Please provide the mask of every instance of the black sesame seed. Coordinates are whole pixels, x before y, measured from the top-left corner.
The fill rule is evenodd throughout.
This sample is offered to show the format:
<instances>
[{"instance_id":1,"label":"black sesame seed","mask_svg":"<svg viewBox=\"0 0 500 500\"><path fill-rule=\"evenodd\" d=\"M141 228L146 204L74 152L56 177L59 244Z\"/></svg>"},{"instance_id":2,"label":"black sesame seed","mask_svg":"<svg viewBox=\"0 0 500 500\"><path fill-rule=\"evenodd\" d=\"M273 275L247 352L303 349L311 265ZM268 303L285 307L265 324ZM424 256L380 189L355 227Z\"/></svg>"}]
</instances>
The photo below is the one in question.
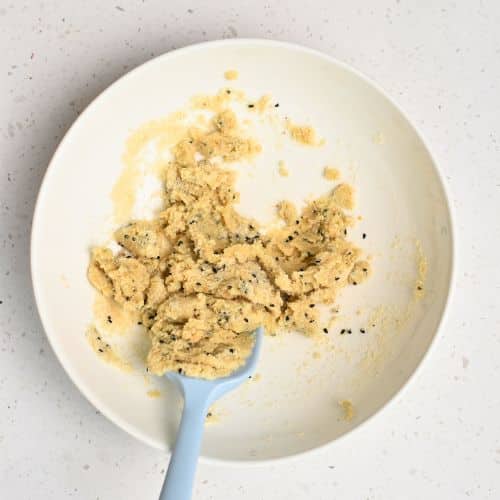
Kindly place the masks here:
<instances>
[{"instance_id":1,"label":"black sesame seed","mask_svg":"<svg viewBox=\"0 0 500 500\"><path fill-rule=\"evenodd\" d=\"M350 329L348 329L347 332L348 334L352 334L352 330Z\"/></svg>"},{"instance_id":2,"label":"black sesame seed","mask_svg":"<svg viewBox=\"0 0 500 500\"><path fill-rule=\"evenodd\" d=\"M345 334L346 330L347 329L342 329L340 332L340 334Z\"/></svg>"},{"instance_id":3,"label":"black sesame seed","mask_svg":"<svg viewBox=\"0 0 500 500\"><path fill-rule=\"evenodd\" d=\"M356 283L358 282L354 281L351 283L355 286L358 284Z\"/></svg>"},{"instance_id":4,"label":"black sesame seed","mask_svg":"<svg viewBox=\"0 0 500 500\"><path fill-rule=\"evenodd\" d=\"M340 277L335 277L335 281L336 281L340 280Z\"/></svg>"},{"instance_id":5,"label":"black sesame seed","mask_svg":"<svg viewBox=\"0 0 500 500\"><path fill-rule=\"evenodd\" d=\"M248 318L243 318L246 323L250 322L249 321Z\"/></svg>"},{"instance_id":6,"label":"black sesame seed","mask_svg":"<svg viewBox=\"0 0 500 500\"><path fill-rule=\"evenodd\" d=\"M253 108L254 106L254 104L248 104L248 108Z\"/></svg>"},{"instance_id":7,"label":"black sesame seed","mask_svg":"<svg viewBox=\"0 0 500 500\"><path fill-rule=\"evenodd\" d=\"M234 348L230 348L229 351L230 353L234 353L235 349L234 351Z\"/></svg>"},{"instance_id":8,"label":"black sesame seed","mask_svg":"<svg viewBox=\"0 0 500 500\"><path fill-rule=\"evenodd\" d=\"M97 350L102 353L104 352L104 350L100 348Z\"/></svg>"},{"instance_id":9,"label":"black sesame seed","mask_svg":"<svg viewBox=\"0 0 500 500\"><path fill-rule=\"evenodd\" d=\"M420 290L424 289L420 286L417 286L418 291L419 290Z\"/></svg>"},{"instance_id":10,"label":"black sesame seed","mask_svg":"<svg viewBox=\"0 0 500 500\"><path fill-rule=\"evenodd\" d=\"M325 328L323 328L323 332L327 334L328 334L328 330L325 326Z\"/></svg>"},{"instance_id":11,"label":"black sesame seed","mask_svg":"<svg viewBox=\"0 0 500 500\"><path fill-rule=\"evenodd\" d=\"M269 304L269 306L273 308L274 306L275 308L275 304L273 303Z\"/></svg>"},{"instance_id":12,"label":"black sesame seed","mask_svg":"<svg viewBox=\"0 0 500 500\"><path fill-rule=\"evenodd\" d=\"M361 328L360 331L363 335L364 334L366 333L366 330L363 328Z\"/></svg>"},{"instance_id":13,"label":"black sesame seed","mask_svg":"<svg viewBox=\"0 0 500 500\"><path fill-rule=\"evenodd\" d=\"M229 290L233 288L232 285L228 285L227 288L228 290L229 288Z\"/></svg>"},{"instance_id":14,"label":"black sesame seed","mask_svg":"<svg viewBox=\"0 0 500 500\"><path fill-rule=\"evenodd\" d=\"M310 304L309 305L310 308L314 308L315 306L316 305L312 303Z\"/></svg>"},{"instance_id":15,"label":"black sesame seed","mask_svg":"<svg viewBox=\"0 0 500 500\"><path fill-rule=\"evenodd\" d=\"M276 108L279 107L279 103L277 103L273 106Z\"/></svg>"},{"instance_id":16,"label":"black sesame seed","mask_svg":"<svg viewBox=\"0 0 500 500\"><path fill-rule=\"evenodd\" d=\"M178 370L177 370L180 375L182 372L182 368L178 368Z\"/></svg>"},{"instance_id":17,"label":"black sesame seed","mask_svg":"<svg viewBox=\"0 0 500 500\"><path fill-rule=\"evenodd\" d=\"M362 235L362 239L366 239L366 235L367 237L366 233L363 233Z\"/></svg>"},{"instance_id":18,"label":"black sesame seed","mask_svg":"<svg viewBox=\"0 0 500 500\"><path fill-rule=\"evenodd\" d=\"M291 318L287 315L286 317L285 315L285 321L289 321L290 319Z\"/></svg>"},{"instance_id":19,"label":"black sesame seed","mask_svg":"<svg viewBox=\"0 0 500 500\"><path fill-rule=\"evenodd\" d=\"M108 315L107 318L108 323L112 323L112 319L111 316Z\"/></svg>"}]
</instances>

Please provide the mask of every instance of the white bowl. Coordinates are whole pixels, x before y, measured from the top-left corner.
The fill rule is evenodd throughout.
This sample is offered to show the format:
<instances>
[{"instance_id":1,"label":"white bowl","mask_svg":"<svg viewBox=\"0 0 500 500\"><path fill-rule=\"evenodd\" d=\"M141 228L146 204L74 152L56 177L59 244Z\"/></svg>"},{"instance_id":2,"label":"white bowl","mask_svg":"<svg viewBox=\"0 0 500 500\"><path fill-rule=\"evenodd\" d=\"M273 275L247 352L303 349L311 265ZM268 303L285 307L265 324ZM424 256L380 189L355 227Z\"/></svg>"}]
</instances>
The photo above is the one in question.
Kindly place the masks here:
<instances>
[{"instance_id":1,"label":"white bowl","mask_svg":"<svg viewBox=\"0 0 500 500\"><path fill-rule=\"evenodd\" d=\"M32 233L32 278L37 304L48 338L63 367L83 394L107 417L134 436L165 451L174 438L179 411L178 401L163 379L153 382L165 395L157 399L148 398L143 375L122 373L99 360L86 343L85 332L92 319L93 292L86 278L89 248L109 229L110 191L122 168L120 157L129 132L150 119L162 117L179 108L195 93L213 93L227 84L222 75L227 69L238 69L241 78L231 84L256 97L269 92L280 104L279 111L299 122L312 123L327 142L323 148L288 147L277 153L267 148L256 163L253 176L241 175L242 209L264 219L271 213L273 201L284 198L303 200L307 195L325 192L330 185L321 176L322 166L328 163L339 167L345 180L353 183L358 193L357 213L364 216L351 236L373 256L374 275L365 285L347 289L340 299L341 316L329 335L333 351L293 333L276 338L267 338L259 368L260 378L223 400L215 411L220 415L219 423L207 426L202 453L205 458L232 462L261 461L292 456L329 444L379 411L410 379L434 340L446 307L452 278L453 246L449 205L437 167L422 138L400 110L375 84L344 64L313 50L285 43L262 40L227 40L196 45L168 53L135 69L108 88L80 116L62 140L48 168L37 200ZM429 266L422 300L412 298L417 273L419 244ZM339 400L352 401L356 416L351 420L343 418ZM285 159L292 175L285 179L278 177L275 161ZM339 335L340 327L352 328L353 335Z\"/></svg>"}]
</instances>

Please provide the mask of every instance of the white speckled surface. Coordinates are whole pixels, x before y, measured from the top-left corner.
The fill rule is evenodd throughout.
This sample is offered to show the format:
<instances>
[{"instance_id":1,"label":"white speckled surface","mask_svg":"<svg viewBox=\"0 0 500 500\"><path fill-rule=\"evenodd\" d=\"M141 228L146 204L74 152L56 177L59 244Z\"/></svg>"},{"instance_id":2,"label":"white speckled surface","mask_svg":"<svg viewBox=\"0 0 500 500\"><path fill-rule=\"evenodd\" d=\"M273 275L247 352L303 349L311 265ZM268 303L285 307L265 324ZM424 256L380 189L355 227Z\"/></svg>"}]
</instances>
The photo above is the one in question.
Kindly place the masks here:
<instances>
[{"instance_id":1,"label":"white speckled surface","mask_svg":"<svg viewBox=\"0 0 500 500\"><path fill-rule=\"evenodd\" d=\"M195 499L343 499L500 498L500 391L496 388L500 366L500 223L500 171L499 164L500 138L500 5L496 2L453 2L379 1L376 8L361 0L347 2L317 1L312 5L294 0L270 2L220 1L130 1L102 2L92 1L0 2L0 43L2 54L0 126L0 499L156 499L167 459L160 453L144 446L109 423L80 395L63 371L48 346L33 304L28 265L29 229L35 197L47 163L62 134L93 97L129 69L167 50L195 42L224 37L266 37L296 42L327 52L367 73L389 91L423 133L437 157L449 185L457 223L458 257L457 286L448 321L423 371L401 398L358 432L318 455L270 468L236 469L200 466Z\"/></svg>"}]
</instances>

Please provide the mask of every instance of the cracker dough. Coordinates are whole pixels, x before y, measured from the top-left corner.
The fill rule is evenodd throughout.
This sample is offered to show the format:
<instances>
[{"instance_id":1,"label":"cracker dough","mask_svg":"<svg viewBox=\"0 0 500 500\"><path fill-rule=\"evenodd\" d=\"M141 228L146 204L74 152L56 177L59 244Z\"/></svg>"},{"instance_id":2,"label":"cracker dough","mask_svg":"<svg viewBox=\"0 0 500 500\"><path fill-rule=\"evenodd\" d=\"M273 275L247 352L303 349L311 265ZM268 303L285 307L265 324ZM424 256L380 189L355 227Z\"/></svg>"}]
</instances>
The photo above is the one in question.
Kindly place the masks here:
<instances>
[{"instance_id":1,"label":"cracker dough","mask_svg":"<svg viewBox=\"0 0 500 500\"><path fill-rule=\"evenodd\" d=\"M340 176L340 173L338 169L332 167L326 166L323 171L323 177L328 180L333 181L338 180Z\"/></svg>"},{"instance_id":2,"label":"cracker dough","mask_svg":"<svg viewBox=\"0 0 500 500\"><path fill-rule=\"evenodd\" d=\"M352 421L355 416L355 410L353 405L351 401L347 400L342 400L338 402L343 414L343 419L348 422Z\"/></svg>"},{"instance_id":3,"label":"cracker dough","mask_svg":"<svg viewBox=\"0 0 500 500\"><path fill-rule=\"evenodd\" d=\"M234 70L227 70L224 74L225 79L230 81L235 80L237 79L239 75L238 71Z\"/></svg>"},{"instance_id":4,"label":"cracker dough","mask_svg":"<svg viewBox=\"0 0 500 500\"><path fill-rule=\"evenodd\" d=\"M304 145L313 146L319 145L319 143L315 129L313 127L306 125L298 125L288 121L286 123L291 139L295 141Z\"/></svg>"},{"instance_id":5,"label":"cracker dough","mask_svg":"<svg viewBox=\"0 0 500 500\"><path fill-rule=\"evenodd\" d=\"M109 248L93 248L88 273L89 280L101 294L132 314L137 314L150 335L151 345L147 360L149 371L157 375L173 370L192 376L211 378L227 375L243 364L253 345L252 331L261 325L271 334L279 330L297 330L307 335L321 334L324 330L319 314L319 304L333 304L340 288L361 283L369 274L369 264L362 260L361 251L346 239L347 228L354 224L354 218L345 212L354 206L353 189L345 184L338 185L328 194L309 203L299 214L291 202L282 201L277 208L282 225L266 233L256 221L240 216L234 207L239 196L234 187L235 173L222 165L253 156L261 150L253 139L242 135L235 115L228 107L220 109L223 94L217 102L203 101L207 109L215 104L220 111L216 113L208 130L193 129L172 149L173 157L165 172L165 209L152 221L133 221L116 231L115 240L123 249L115 255Z\"/></svg>"}]
</instances>

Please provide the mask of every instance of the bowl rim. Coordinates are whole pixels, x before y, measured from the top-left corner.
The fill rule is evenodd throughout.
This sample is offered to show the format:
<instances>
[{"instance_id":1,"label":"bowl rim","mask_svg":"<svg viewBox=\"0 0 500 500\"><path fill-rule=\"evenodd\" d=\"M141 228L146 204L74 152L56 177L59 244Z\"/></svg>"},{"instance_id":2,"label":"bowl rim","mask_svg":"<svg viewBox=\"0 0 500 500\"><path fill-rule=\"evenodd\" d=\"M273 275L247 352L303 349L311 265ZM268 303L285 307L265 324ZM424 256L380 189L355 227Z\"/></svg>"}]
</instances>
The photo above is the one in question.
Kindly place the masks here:
<instances>
[{"instance_id":1,"label":"bowl rim","mask_svg":"<svg viewBox=\"0 0 500 500\"><path fill-rule=\"evenodd\" d=\"M192 44L163 53L143 63L121 76L96 96L78 116L67 130L53 153L43 177L36 200L32 221L30 237L30 272L35 301L43 329L50 345L58 360L73 383L89 402L114 424L135 438L157 449L161 449L156 442L139 430L128 424L119 414L108 408L103 408L91 391L87 389L71 365L59 349L48 328L41 302L41 292L38 287L36 278L36 248L34 244L42 205L49 179L52 174L57 159L73 130L85 115L89 113L123 80L132 78L144 70L150 65L157 64L159 60L174 58L187 53L224 46L241 46L252 45L286 49L314 56L348 71L373 88L380 94L397 110L420 141L432 162L432 167L444 196L445 206L449 221L449 237L450 251L449 274L446 296L440 318L430 344L415 368L404 383L377 411L343 434L323 444L286 456L263 459L222 459L200 455L200 462L211 465L239 467L264 466L287 463L325 450L363 428L400 398L420 373L425 362L434 350L440 333L448 317L456 278L456 262L457 256L455 232L456 223L449 190L443 175L440 171L436 159L423 135L409 119L407 114L397 102L377 83L370 77L352 66L318 50L294 43L262 38L237 38L213 40Z\"/></svg>"}]
</instances>

